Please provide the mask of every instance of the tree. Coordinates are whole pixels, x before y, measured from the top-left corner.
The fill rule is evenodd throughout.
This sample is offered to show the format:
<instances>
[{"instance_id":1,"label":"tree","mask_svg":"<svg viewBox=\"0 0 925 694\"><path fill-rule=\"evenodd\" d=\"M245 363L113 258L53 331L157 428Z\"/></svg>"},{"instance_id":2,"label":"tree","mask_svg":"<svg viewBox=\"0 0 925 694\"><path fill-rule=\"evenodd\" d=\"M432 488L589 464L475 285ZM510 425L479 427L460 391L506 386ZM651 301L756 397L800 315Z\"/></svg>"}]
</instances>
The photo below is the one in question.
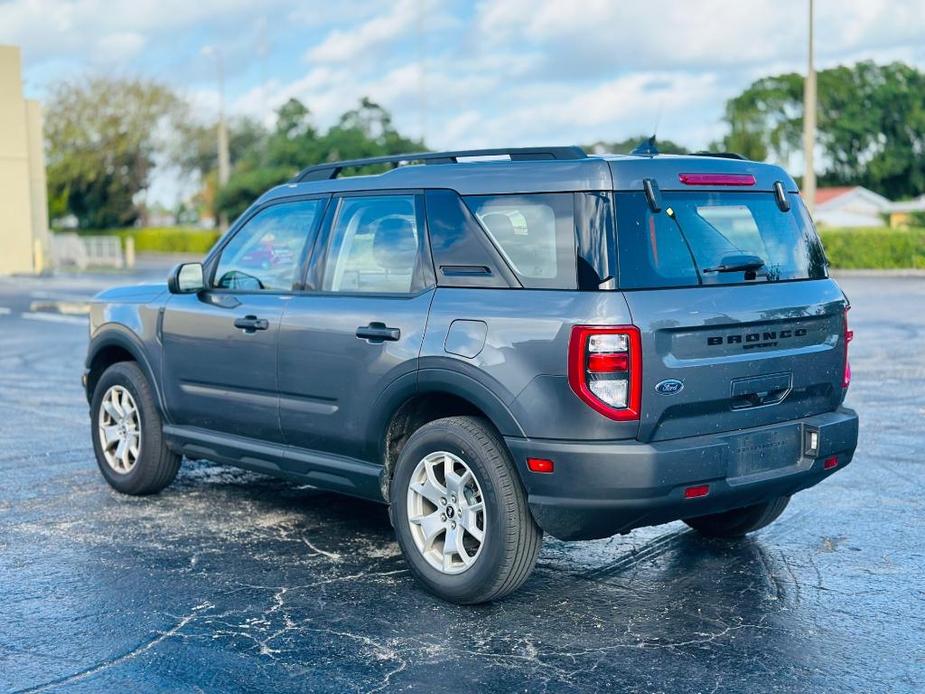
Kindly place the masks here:
<instances>
[{"instance_id":1,"label":"tree","mask_svg":"<svg viewBox=\"0 0 925 694\"><path fill-rule=\"evenodd\" d=\"M314 126L310 110L297 99L290 99L278 109L276 125L260 149L254 148L243 154L234 165L229 183L217 194L216 207L231 218L237 217L262 193L268 188L286 181L307 166L327 161L361 158L425 150L423 143L401 135L394 126L387 110L367 98L363 98L356 108L344 113L332 127L322 134ZM350 173L370 173L383 170L383 167L374 167Z\"/></svg>"},{"instance_id":2,"label":"tree","mask_svg":"<svg viewBox=\"0 0 925 694\"><path fill-rule=\"evenodd\" d=\"M842 66L820 71L818 75L818 144L822 151L822 168L820 182L826 185L863 185L892 199L919 195L925 190L925 73L902 63L877 65L872 62L861 62L849 67ZM760 160L772 157L782 162L801 149L803 76L793 73L759 79L742 93L727 102L725 118L730 130L723 143L726 149Z\"/></svg>"},{"instance_id":3,"label":"tree","mask_svg":"<svg viewBox=\"0 0 925 694\"><path fill-rule=\"evenodd\" d=\"M218 168L217 127L214 123L206 125L196 121L191 117L186 117L176 125L176 131L170 154L170 158L183 174L206 177ZM249 117L231 118L228 123L229 145L229 154L232 165L246 157L251 156L265 148L268 135L266 128L257 120Z\"/></svg>"},{"instance_id":4,"label":"tree","mask_svg":"<svg viewBox=\"0 0 925 694\"><path fill-rule=\"evenodd\" d=\"M55 202L51 214L59 215L64 209L76 217L81 228L106 228L133 224L140 214L139 195L148 187L156 153L162 146L166 122L180 112L181 102L169 88L158 83L145 80L94 77L80 82L60 83L53 87L46 108L45 130L47 154L49 199Z\"/></svg>"}]
</instances>

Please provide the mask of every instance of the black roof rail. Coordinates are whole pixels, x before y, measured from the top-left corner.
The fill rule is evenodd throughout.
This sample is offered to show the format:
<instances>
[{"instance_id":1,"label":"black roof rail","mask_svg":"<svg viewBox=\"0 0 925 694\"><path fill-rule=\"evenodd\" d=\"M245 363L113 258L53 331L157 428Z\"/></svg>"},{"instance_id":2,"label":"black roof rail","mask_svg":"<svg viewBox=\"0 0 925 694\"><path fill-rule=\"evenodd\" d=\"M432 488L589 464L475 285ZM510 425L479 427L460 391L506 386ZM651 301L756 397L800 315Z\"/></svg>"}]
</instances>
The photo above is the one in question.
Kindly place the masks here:
<instances>
[{"instance_id":1,"label":"black roof rail","mask_svg":"<svg viewBox=\"0 0 925 694\"><path fill-rule=\"evenodd\" d=\"M463 158L498 156L509 156L511 161L570 160L584 159L588 156L581 147L574 146L558 147L536 147L480 149L439 152L425 152L402 154L323 163L309 167L299 172L291 181L298 182L336 179L344 169L384 164L391 164L396 169L401 163L420 162L427 164L438 164L457 163L458 159Z\"/></svg>"},{"instance_id":2,"label":"black roof rail","mask_svg":"<svg viewBox=\"0 0 925 694\"><path fill-rule=\"evenodd\" d=\"M746 156L733 152L721 152L699 151L691 153L694 156L705 156L723 158L741 160L747 160Z\"/></svg>"}]
</instances>

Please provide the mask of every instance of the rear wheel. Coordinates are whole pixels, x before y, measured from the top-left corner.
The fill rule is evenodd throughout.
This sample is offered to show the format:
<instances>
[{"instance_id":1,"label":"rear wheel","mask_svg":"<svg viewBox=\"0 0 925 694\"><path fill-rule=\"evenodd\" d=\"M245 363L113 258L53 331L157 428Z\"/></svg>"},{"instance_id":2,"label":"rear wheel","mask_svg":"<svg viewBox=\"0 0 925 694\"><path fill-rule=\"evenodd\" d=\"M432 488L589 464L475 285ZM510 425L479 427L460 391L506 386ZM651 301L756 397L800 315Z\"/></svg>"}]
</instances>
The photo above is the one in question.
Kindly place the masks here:
<instances>
[{"instance_id":1,"label":"rear wheel","mask_svg":"<svg viewBox=\"0 0 925 694\"><path fill-rule=\"evenodd\" d=\"M782 496L754 505L721 513L686 519L685 523L703 535L710 537L723 538L737 538L769 525L781 515L789 503L790 496Z\"/></svg>"},{"instance_id":2,"label":"rear wheel","mask_svg":"<svg viewBox=\"0 0 925 694\"><path fill-rule=\"evenodd\" d=\"M106 369L99 379L94 390L91 407L93 442L98 464L103 476L111 486L122 493L137 495L157 493L172 482L178 471L181 457L167 449L163 441L162 422L152 389L140 368L133 362L119 362Z\"/></svg>"},{"instance_id":3,"label":"rear wheel","mask_svg":"<svg viewBox=\"0 0 925 694\"><path fill-rule=\"evenodd\" d=\"M487 422L477 417L451 417L430 422L414 433L403 448L396 465L390 489L391 514L400 546L412 572L429 591L449 601L465 604L481 603L497 599L520 587L533 570L540 548L543 533L530 516L525 495L504 443Z\"/></svg>"}]
</instances>

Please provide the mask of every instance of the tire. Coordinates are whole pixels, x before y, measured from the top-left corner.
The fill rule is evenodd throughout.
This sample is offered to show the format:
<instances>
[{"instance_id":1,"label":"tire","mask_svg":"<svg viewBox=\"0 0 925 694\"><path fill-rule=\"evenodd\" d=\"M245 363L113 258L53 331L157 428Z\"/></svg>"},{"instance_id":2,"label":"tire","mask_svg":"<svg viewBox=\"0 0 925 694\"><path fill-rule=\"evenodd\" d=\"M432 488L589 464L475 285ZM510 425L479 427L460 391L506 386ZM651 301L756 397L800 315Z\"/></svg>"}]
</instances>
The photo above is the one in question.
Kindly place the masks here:
<instances>
[{"instance_id":1,"label":"tire","mask_svg":"<svg viewBox=\"0 0 925 694\"><path fill-rule=\"evenodd\" d=\"M91 434L99 468L106 481L119 492L131 495L144 495L158 493L172 482L179 469L181 457L167 449L163 440L162 421L151 385L135 362L118 362L105 370L96 384L91 403ZM105 424L108 432L120 426L119 413L127 423L125 431L130 433L107 446L102 428ZM119 441L126 439L138 442L134 447L127 445L129 451L127 457L120 455ZM131 415L133 403L136 415ZM122 405L114 405L113 398ZM131 432L137 432L137 440Z\"/></svg>"},{"instance_id":2,"label":"tire","mask_svg":"<svg viewBox=\"0 0 925 694\"><path fill-rule=\"evenodd\" d=\"M525 494L504 442L487 421L478 417L456 416L437 420L424 425L411 436L399 455L390 486L390 510L398 541L411 572L430 592L448 601L461 604L476 604L495 600L521 587L534 568L542 541L542 531L535 523L529 511ZM447 560L446 543L455 531L470 562L467 566L462 553L451 554ZM454 477L446 476L447 465L465 481L467 469L473 477L454 501L452 490L461 488ZM425 499L420 479L427 479L428 466L439 484L427 488L430 495L437 494L433 501ZM433 534L430 521L411 522L409 518L426 518L441 522L442 529ZM426 551L428 536L436 538Z\"/></svg>"},{"instance_id":3,"label":"tire","mask_svg":"<svg viewBox=\"0 0 925 694\"><path fill-rule=\"evenodd\" d=\"M790 496L782 496L754 505L721 513L686 519L685 523L704 536L716 538L737 538L764 527L776 520L784 511L790 500Z\"/></svg>"}]
</instances>

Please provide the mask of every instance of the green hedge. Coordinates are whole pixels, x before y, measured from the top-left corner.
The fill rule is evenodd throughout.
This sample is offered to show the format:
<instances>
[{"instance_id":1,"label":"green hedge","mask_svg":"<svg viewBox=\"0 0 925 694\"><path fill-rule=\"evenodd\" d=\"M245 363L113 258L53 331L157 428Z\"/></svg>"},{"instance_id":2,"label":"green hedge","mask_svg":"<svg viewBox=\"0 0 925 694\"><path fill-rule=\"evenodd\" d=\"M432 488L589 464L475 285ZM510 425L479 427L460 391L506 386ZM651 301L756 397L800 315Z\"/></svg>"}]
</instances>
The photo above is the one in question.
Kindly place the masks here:
<instances>
[{"instance_id":1,"label":"green hedge","mask_svg":"<svg viewBox=\"0 0 925 694\"><path fill-rule=\"evenodd\" d=\"M832 267L838 269L896 269L925 268L925 229L855 228L822 228L819 232Z\"/></svg>"},{"instance_id":2,"label":"green hedge","mask_svg":"<svg viewBox=\"0 0 925 694\"><path fill-rule=\"evenodd\" d=\"M136 252L189 253L204 254L210 250L220 235L220 231L208 229L173 227L166 228L148 227L138 229L118 230L119 236L124 239L130 236L134 238Z\"/></svg>"}]
</instances>

